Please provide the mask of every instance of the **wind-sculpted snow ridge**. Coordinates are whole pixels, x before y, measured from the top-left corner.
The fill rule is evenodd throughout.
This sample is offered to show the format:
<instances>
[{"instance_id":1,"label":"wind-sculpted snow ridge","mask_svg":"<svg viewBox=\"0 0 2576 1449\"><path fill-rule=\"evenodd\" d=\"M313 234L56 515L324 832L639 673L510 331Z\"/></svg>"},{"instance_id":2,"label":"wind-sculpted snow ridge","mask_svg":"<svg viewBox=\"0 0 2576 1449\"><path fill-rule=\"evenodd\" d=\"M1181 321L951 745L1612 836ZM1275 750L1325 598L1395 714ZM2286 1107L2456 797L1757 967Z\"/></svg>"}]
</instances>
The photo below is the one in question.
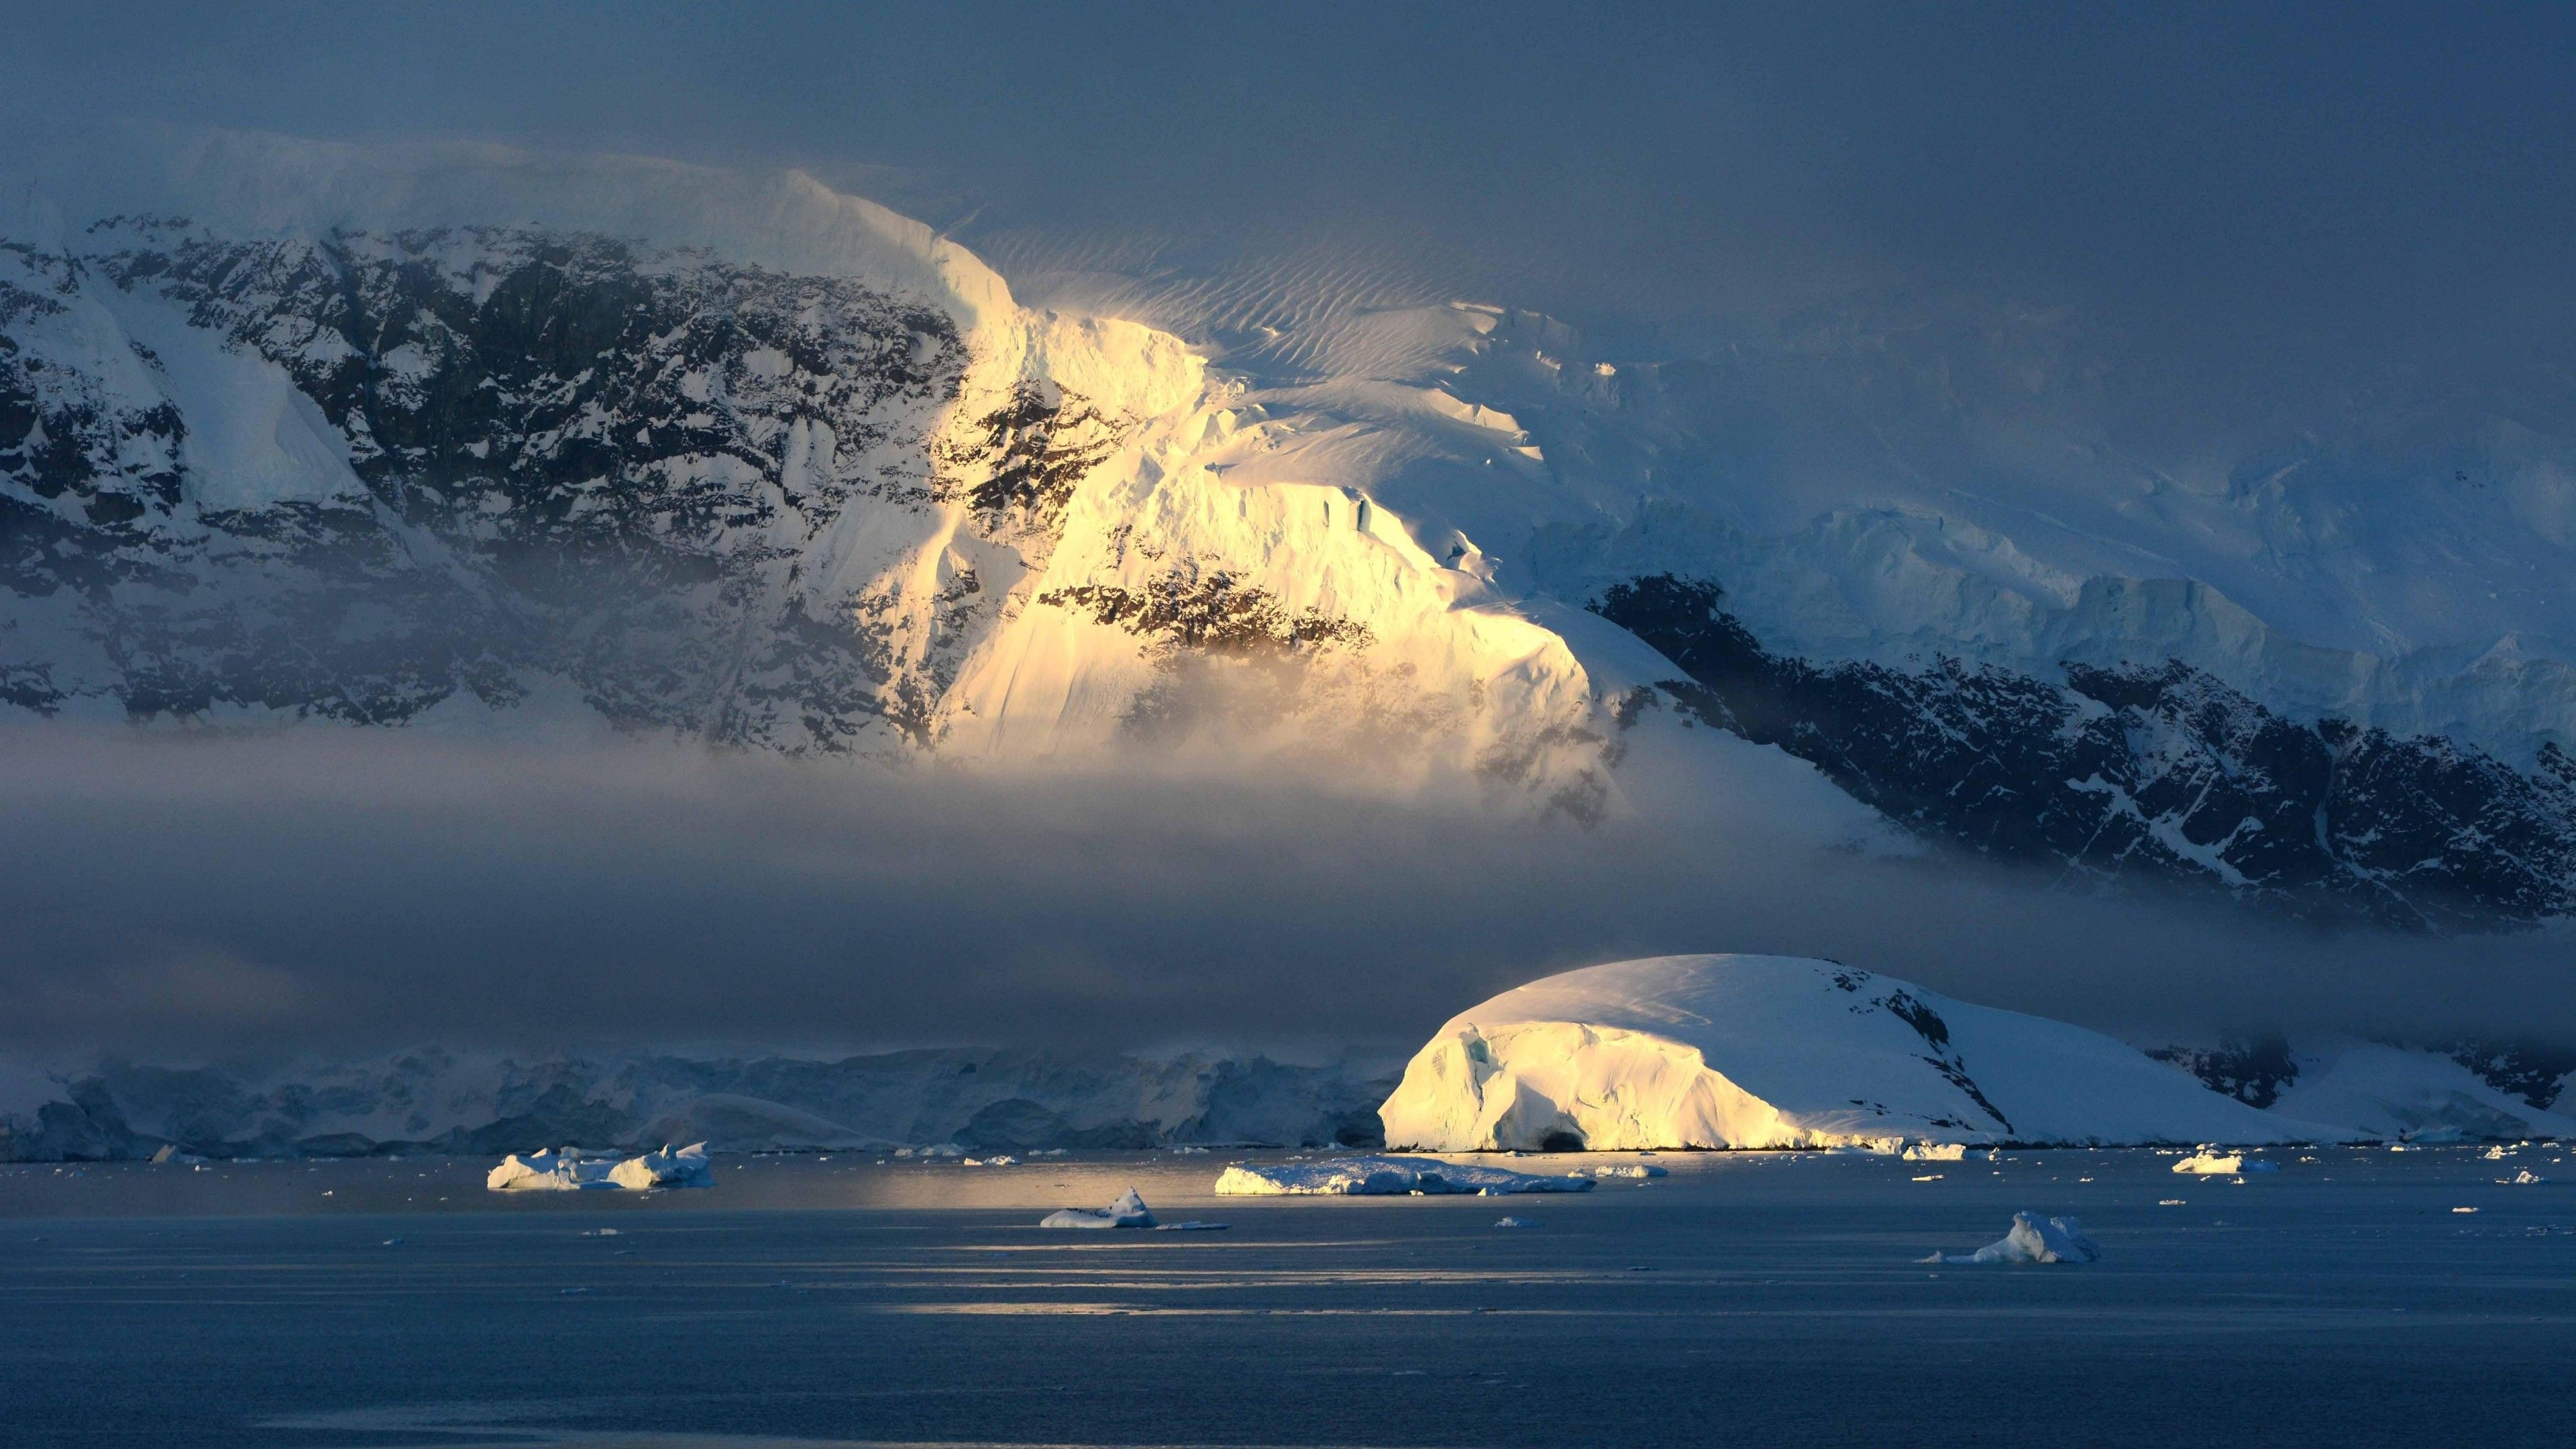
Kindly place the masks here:
<instances>
[{"instance_id":1,"label":"wind-sculpted snow ridge","mask_svg":"<svg viewBox=\"0 0 2576 1449\"><path fill-rule=\"evenodd\" d=\"M1901 1142L2118 1145L2336 1140L2356 1134L2247 1107L2109 1037L2064 1023L1958 1002L1897 980L1819 960L1708 954L1618 962L1551 976L1502 994L1451 1019L1414 1057L1380 1113L1391 1146L1446 1151L1888 1147Z\"/></svg>"},{"instance_id":2,"label":"wind-sculpted snow ridge","mask_svg":"<svg viewBox=\"0 0 2576 1449\"><path fill-rule=\"evenodd\" d=\"M210 1157L338 1156L421 1150L483 1155L525 1151L531 1142L569 1143L595 1153L631 1153L671 1142L701 1142L716 1151L883 1149L918 1143L957 1152L1074 1147L1135 1149L1192 1143L1292 1146L1375 1146L1381 1139L1373 1108L1393 1078L1374 1063L1295 1067L1252 1056L1193 1053L1166 1059L980 1049L914 1051L834 1060L562 1057L527 1061L423 1049L372 1062L269 1069L167 1069L119 1062L18 1087L0 1109L0 1160L144 1160L166 1145Z\"/></svg>"}]
</instances>

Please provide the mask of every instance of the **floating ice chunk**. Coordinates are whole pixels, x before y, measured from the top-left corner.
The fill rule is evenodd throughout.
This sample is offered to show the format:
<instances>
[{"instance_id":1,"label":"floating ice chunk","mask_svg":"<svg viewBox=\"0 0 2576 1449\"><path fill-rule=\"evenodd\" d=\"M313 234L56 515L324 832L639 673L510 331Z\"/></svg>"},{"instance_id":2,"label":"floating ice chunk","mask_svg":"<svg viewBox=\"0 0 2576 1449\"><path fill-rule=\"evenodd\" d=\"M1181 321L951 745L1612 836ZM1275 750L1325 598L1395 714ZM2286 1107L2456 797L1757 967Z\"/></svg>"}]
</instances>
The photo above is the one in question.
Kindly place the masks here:
<instances>
[{"instance_id":1,"label":"floating ice chunk","mask_svg":"<svg viewBox=\"0 0 2576 1449\"><path fill-rule=\"evenodd\" d=\"M1668 1168L1646 1164L1613 1164L1594 1167L1573 1169L1566 1176L1574 1177L1642 1179L1663 1178L1669 1176Z\"/></svg>"},{"instance_id":2,"label":"floating ice chunk","mask_svg":"<svg viewBox=\"0 0 2576 1449\"><path fill-rule=\"evenodd\" d=\"M2504 1185L2537 1185L2545 1183L2547 1179L2532 1172L2528 1169L2521 1169L2513 1178L2497 1180Z\"/></svg>"},{"instance_id":3,"label":"floating ice chunk","mask_svg":"<svg viewBox=\"0 0 2576 1449\"><path fill-rule=\"evenodd\" d=\"M658 1188L713 1187L714 1181L706 1143L701 1142L675 1150L667 1144L660 1151L646 1154L619 1163L607 1176L613 1185L630 1190L648 1190Z\"/></svg>"},{"instance_id":4,"label":"floating ice chunk","mask_svg":"<svg viewBox=\"0 0 2576 1449\"><path fill-rule=\"evenodd\" d=\"M2171 1171L2180 1174L2215 1175L2234 1175L2246 1170L2241 1153L2220 1153L2205 1145L2192 1155L2174 1163Z\"/></svg>"},{"instance_id":5,"label":"floating ice chunk","mask_svg":"<svg viewBox=\"0 0 2576 1449\"><path fill-rule=\"evenodd\" d=\"M618 1186L608 1179L614 1165L603 1158L585 1157L577 1148L567 1147L523 1155L511 1154L487 1175L487 1188L492 1191L565 1190L606 1189Z\"/></svg>"},{"instance_id":6,"label":"floating ice chunk","mask_svg":"<svg viewBox=\"0 0 2576 1449\"><path fill-rule=\"evenodd\" d=\"M1533 1228L1537 1226L1535 1220L1521 1218L1513 1216L1507 1216L1498 1220L1494 1225L1497 1229L1514 1229Z\"/></svg>"},{"instance_id":7,"label":"floating ice chunk","mask_svg":"<svg viewBox=\"0 0 2576 1449\"><path fill-rule=\"evenodd\" d=\"M2482 1154L2483 1160L2498 1161L2505 1159L2508 1155L2508 1149L2500 1145L2490 1147ZM160 1160L157 1154L155 1160Z\"/></svg>"},{"instance_id":8,"label":"floating ice chunk","mask_svg":"<svg viewBox=\"0 0 2576 1449\"><path fill-rule=\"evenodd\" d=\"M2005 1237L1970 1254L1955 1255L1934 1254L1920 1261L1956 1264L2043 1264L2096 1262L2101 1256L2099 1247L2083 1233L2075 1217L2051 1217L2043 1220L2031 1212L2016 1212L2012 1227Z\"/></svg>"},{"instance_id":9,"label":"floating ice chunk","mask_svg":"<svg viewBox=\"0 0 2576 1449\"><path fill-rule=\"evenodd\" d=\"M512 1154L486 1176L489 1191L644 1190L665 1187L712 1187L714 1181L705 1143L677 1149L669 1147L613 1164L605 1155L588 1155L572 1147L523 1155Z\"/></svg>"},{"instance_id":10,"label":"floating ice chunk","mask_svg":"<svg viewBox=\"0 0 2576 1449\"><path fill-rule=\"evenodd\" d=\"M1309 1162L1228 1166L1214 1189L1219 1195L1263 1195L1286 1194L1337 1195L1473 1194L1506 1195L1522 1193L1588 1191L1596 1185L1591 1177L1539 1176L1480 1166L1455 1164L1432 1158L1374 1155Z\"/></svg>"},{"instance_id":11,"label":"floating ice chunk","mask_svg":"<svg viewBox=\"0 0 2576 1449\"><path fill-rule=\"evenodd\" d=\"M1093 1229L1150 1229L1158 1226L1155 1219L1136 1191L1131 1187L1102 1210L1062 1209L1041 1220L1039 1227L1046 1228Z\"/></svg>"},{"instance_id":12,"label":"floating ice chunk","mask_svg":"<svg viewBox=\"0 0 2576 1449\"><path fill-rule=\"evenodd\" d=\"M1919 1142L1908 1144L1901 1153L1902 1159L1910 1161L1963 1161L1967 1150L1965 1143L1942 1143Z\"/></svg>"},{"instance_id":13,"label":"floating ice chunk","mask_svg":"<svg viewBox=\"0 0 2576 1449\"><path fill-rule=\"evenodd\" d=\"M1222 1231L1230 1229L1230 1224L1220 1222L1197 1220L1190 1220L1176 1223L1155 1223L1153 1230L1165 1232Z\"/></svg>"}]
</instances>

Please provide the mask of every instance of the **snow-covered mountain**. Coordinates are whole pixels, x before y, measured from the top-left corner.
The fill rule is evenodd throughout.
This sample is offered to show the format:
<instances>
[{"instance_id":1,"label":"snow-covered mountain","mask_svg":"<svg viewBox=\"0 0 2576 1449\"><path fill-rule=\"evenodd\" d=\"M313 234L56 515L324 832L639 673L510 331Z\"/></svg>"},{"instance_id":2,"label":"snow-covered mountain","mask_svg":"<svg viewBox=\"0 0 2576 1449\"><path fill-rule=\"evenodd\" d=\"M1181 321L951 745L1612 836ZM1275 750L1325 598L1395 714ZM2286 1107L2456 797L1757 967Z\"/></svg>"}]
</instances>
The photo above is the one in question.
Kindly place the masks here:
<instances>
[{"instance_id":1,"label":"snow-covered mountain","mask_svg":"<svg viewBox=\"0 0 2576 1449\"><path fill-rule=\"evenodd\" d=\"M807 179L455 147L394 153L221 135L177 153L147 214L79 215L30 199L0 224L0 703L27 714L209 724L315 721L524 735L597 727L876 759L1083 758L1138 745L1250 762L1285 755L1375 779L1450 774L1581 819L1628 808L1622 765L1646 731L1704 793L1792 784L1794 830L1838 840L1870 809L1931 842L2108 877L2189 881L2320 915L2471 929L2565 914L2576 865L2576 468L2564 383L2500 418L2402 395L2331 437L2236 418L2205 435L2149 429L2164 382L2111 364L2064 318L1882 299L1803 319L1764 343L1675 360L1594 359L1571 328L1509 308L1330 286L1149 284L1029 263L1041 308L952 239Z\"/></svg>"}]
</instances>

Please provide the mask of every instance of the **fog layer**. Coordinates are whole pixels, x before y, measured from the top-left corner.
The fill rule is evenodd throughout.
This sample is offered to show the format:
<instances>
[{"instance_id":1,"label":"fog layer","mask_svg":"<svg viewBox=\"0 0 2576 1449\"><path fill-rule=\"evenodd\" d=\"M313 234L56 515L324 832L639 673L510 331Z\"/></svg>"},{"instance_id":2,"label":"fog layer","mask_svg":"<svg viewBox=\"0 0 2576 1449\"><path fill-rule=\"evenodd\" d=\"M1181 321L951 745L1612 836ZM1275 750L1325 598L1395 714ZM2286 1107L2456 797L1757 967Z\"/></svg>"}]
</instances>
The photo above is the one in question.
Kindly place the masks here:
<instances>
[{"instance_id":1,"label":"fog layer","mask_svg":"<svg viewBox=\"0 0 2576 1449\"><path fill-rule=\"evenodd\" d=\"M1135 771L1051 775L885 771L642 745L543 751L311 729L282 738L176 739L47 726L7 733L0 772L0 1048L205 1053L262 1048L361 1050L421 1041L523 1046L752 1042L823 1049L942 1042L1147 1046L1204 1040L1286 1045L1408 1044L1483 995L1554 970L1625 956L1718 949L1827 955L1964 996L2154 1038L2278 1024L2407 1034L2557 1032L2576 1026L2563 934L2459 941L2321 935L2226 907L2103 898L2060 881L1795 847L1725 809L1688 828L1623 816L1589 829L1465 798L1374 800L1333 785Z\"/></svg>"}]
</instances>

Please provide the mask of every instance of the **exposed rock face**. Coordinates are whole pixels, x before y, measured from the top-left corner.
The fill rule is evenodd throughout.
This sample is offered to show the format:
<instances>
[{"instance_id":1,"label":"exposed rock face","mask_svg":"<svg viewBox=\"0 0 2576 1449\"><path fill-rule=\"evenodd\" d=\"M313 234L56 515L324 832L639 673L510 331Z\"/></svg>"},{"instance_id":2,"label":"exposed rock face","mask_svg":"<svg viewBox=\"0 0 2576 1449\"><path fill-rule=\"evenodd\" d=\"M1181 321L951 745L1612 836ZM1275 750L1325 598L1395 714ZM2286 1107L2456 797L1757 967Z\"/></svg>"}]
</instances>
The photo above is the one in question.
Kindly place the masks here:
<instances>
[{"instance_id":1,"label":"exposed rock face","mask_svg":"<svg viewBox=\"0 0 2576 1449\"><path fill-rule=\"evenodd\" d=\"M794 277L601 239L482 229L228 244L164 222L107 226L81 260L12 249L0 274L0 436L26 440L0 457L0 582L96 649L93 658L26 659L12 675L12 701L43 710L94 693L141 717L255 708L393 724L460 693L509 704L540 674L567 679L609 720L788 748L846 748L879 720L922 722L924 664L880 606L846 579L817 577L816 543L858 509L920 510L939 489L989 487L975 466L1062 474L1043 423L1059 404L1025 400L1018 433L931 458L930 438L960 390L967 352L950 316L845 279ZM261 406L275 437L193 446L190 432L237 433ZM258 397L254 357L273 364L293 386ZM143 338L158 327L201 355L165 356ZM971 572L949 602L971 609Z\"/></svg>"},{"instance_id":2,"label":"exposed rock face","mask_svg":"<svg viewBox=\"0 0 2576 1449\"><path fill-rule=\"evenodd\" d=\"M2531 773L2439 737L2400 738L2331 721L2301 725L2181 664L2110 669L2066 665L2062 681L1942 659L1912 672L1864 662L1819 665L1771 653L1726 611L1717 585L1663 574L1608 588L1593 608L1654 646L1686 673L1661 686L1690 717L1806 758L1854 795L1931 839L2010 860L2052 862L2101 878L2134 875L2212 885L2305 915L2357 917L2404 928L2454 928L2536 920L2567 911L2576 881L2576 761L2548 745Z\"/></svg>"}]
</instances>

